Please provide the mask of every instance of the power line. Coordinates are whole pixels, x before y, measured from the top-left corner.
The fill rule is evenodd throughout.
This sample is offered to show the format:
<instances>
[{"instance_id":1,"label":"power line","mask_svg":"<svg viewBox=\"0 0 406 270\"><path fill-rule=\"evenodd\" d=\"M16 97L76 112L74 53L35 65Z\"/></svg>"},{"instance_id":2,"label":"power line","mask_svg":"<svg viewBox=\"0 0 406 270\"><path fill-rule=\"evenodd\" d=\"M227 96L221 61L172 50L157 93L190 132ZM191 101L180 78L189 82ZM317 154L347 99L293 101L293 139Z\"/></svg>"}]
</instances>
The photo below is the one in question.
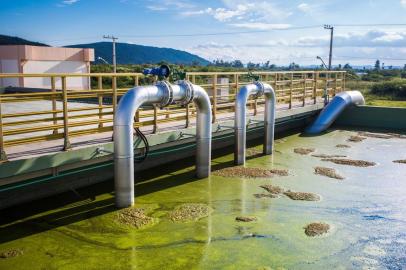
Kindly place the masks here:
<instances>
[{"instance_id":1,"label":"power line","mask_svg":"<svg viewBox=\"0 0 406 270\"><path fill-rule=\"evenodd\" d=\"M210 36L221 36L225 35L248 34L263 33L267 33L275 31L289 31L307 29L314 29L318 28L322 29L325 25L308 25L306 26L294 26L283 28L277 28L261 30L251 30L239 31L219 32L197 33L188 33L156 34L130 35L120 35L121 37L130 38L157 38L180 37L187 37ZM394 27L392 26L401 27L406 27L406 23L393 24L385 23L380 24L331 24L335 27L380 27L378 26L387 27ZM55 42L71 40L82 40L98 38L99 37L90 36L88 37L74 38L70 38L55 40L43 40L43 42Z\"/></svg>"},{"instance_id":2,"label":"power line","mask_svg":"<svg viewBox=\"0 0 406 270\"><path fill-rule=\"evenodd\" d=\"M406 61L406 58L400 58L376 57L366 57L348 56L334 56L335 58L348 59L352 59L369 60L384 60L401 61Z\"/></svg>"}]
</instances>

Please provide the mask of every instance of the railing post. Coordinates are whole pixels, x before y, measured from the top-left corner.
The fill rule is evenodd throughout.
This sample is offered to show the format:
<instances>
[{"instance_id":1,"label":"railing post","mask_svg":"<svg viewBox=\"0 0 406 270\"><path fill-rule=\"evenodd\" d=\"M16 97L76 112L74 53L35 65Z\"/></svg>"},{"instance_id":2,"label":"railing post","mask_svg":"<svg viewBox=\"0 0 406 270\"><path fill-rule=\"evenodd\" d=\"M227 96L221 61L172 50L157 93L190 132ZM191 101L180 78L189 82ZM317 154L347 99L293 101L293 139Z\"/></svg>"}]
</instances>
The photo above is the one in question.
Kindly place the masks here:
<instances>
[{"instance_id":1,"label":"railing post","mask_svg":"<svg viewBox=\"0 0 406 270\"><path fill-rule=\"evenodd\" d=\"M196 75L192 75L192 80L190 81L194 84L196 84ZM193 110L191 110L190 114L193 115L195 114L195 111ZM193 102L192 104L188 104L189 108L193 108Z\"/></svg>"},{"instance_id":2,"label":"railing post","mask_svg":"<svg viewBox=\"0 0 406 270\"><path fill-rule=\"evenodd\" d=\"M58 116L56 112L57 108L56 97L56 95L52 95L52 109L54 112L52 113L53 117L53 124L56 125L57 125L57 118ZM51 78L51 91L54 93L56 93L56 83L55 78L53 75ZM58 128L56 128L53 130L53 134L58 134Z\"/></svg>"},{"instance_id":3,"label":"railing post","mask_svg":"<svg viewBox=\"0 0 406 270\"><path fill-rule=\"evenodd\" d=\"M135 88L137 86L139 86L139 78L137 74L135 77L134 75L134 84Z\"/></svg>"},{"instance_id":4,"label":"railing post","mask_svg":"<svg viewBox=\"0 0 406 270\"><path fill-rule=\"evenodd\" d=\"M292 107L293 91L293 73L291 73L290 84L290 92L289 105L289 109L293 108Z\"/></svg>"},{"instance_id":5,"label":"railing post","mask_svg":"<svg viewBox=\"0 0 406 270\"><path fill-rule=\"evenodd\" d=\"M103 107L103 94L98 93L98 101L99 111L98 109L99 115L99 120L102 120L103 116L102 117ZM102 76L98 76L98 90L103 90L102 80ZM98 125L99 128L101 128L103 127L103 123L100 121Z\"/></svg>"},{"instance_id":6,"label":"railing post","mask_svg":"<svg viewBox=\"0 0 406 270\"><path fill-rule=\"evenodd\" d=\"M186 117L185 124L185 128L188 128L190 123L190 115L189 111L190 109L189 104L186 104L185 109Z\"/></svg>"},{"instance_id":7,"label":"railing post","mask_svg":"<svg viewBox=\"0 0 406 270\"><path fill-rule=\"evenodd\" d=\"M153 105L153 111L154 115L153 122L153 132L155 135L158 131L158 110L156 105Z\"/></svg>"},{"instance_id":8,"label":"railing post","mask_svg":"<svg viewBox=\"0 0 406 270\"><path fill-rule=\"evenodd\" d=\"M318 81L319 73L317 72L313 72L313 77L314 85L313 94L314 104L318 103L317 102L317 93Z\"/></svg>"},{"instance_id":9,"label":"railing post","mask_svg":"<svg viewBox=\"0 0 406 270\"><path fill-rule=\"evenodd\" d=\"M239 85L239 75L236 73L234 76L235 86L235 90L234 94L236 95L238 93Z\"/></svg>"},{"instance_id":10,"label":"railing post","mask_svg":"<svg viewBox=\"0 0 406 270\"><path fill-rule=\"evenodd\" d=\"M212 102L213 108L213 117L212 122L214 123L216 122L217 106L217 74L216 74L214 75L213 76L213 104Z\"/></svg>"},{"instance_id":11,"label":"railing post","mask_svg":"<svg viewBox=\"0 0 406 270\"><path fill-rule=\"evenodd\" d=\"M339 74L335 73L334 76L334 83L333 98L336 94L337 90L337 75Z\"/></svg>"},{"instance_id":12,"label":"railing post","mask_svg":"<svg viewBox=\"0 0 406 270\"><path fill-rule=\"evenodd\" d=\"M342 87L341 91L345 91L346 81L346 72L343 72L342 75L342 81L343 79L342 83Z\"/></svg>"},{"instance_id":13,"label":"railing post","mask_svg":"<svg viewBox=\"0 0 406 270\"><path fill-rule=\"evenodd\" d=\"M258 98L254 99L253 110L254 110L253 115L256 116L258 111L257 108L258 102L257 104L257 99ZM260 75L259 74L260 78L260 81L263 81L263 77Z\"/></svg>"},{"instance_id":14,"label":"railing post","mask_svg":"<svg viewBox=\"0 0 406 270\"><path fill-rule=\"evenodd\" d=\"M306 86L307 74L303 73L302 72L303 88L303 101L302 106L304 107L306 103L305 100L306 102Z\"/></svg>"},{"instance_id":15,"label":"railing post","mask_svg":"<svg viewBox=\"0 0 406 270\"><path fill-rule=\"evenodd\" d=\"M67 150L71 148L71 145L69 139L68 120L68 103L67 105L68 100L67 93L67 89L66 76L62 76L61 78L62 82L62 86L63 104L63 112L64 136L64 150Z\"/></svg>"},{"instance_id":16,"label":"railing post","mask_svg":"<svg viewBox=\"0 0 406 270\"><path fill-rule=\"evenodd\" d=\"M1 96L0 99L0 162L8 161L7 160L7 156L5 150L4 141L3 132L2 117L1 106L2 108L1 100Z\"/></svg>"},{"instance_id":17,"label":"railing post","mask_svg":"<svg viewBox=\"0 0 406 270\"><path fill-rule=\"evenodd\" d=\"M115 75L111 75L113 76L112 81L112 87L113 95L112 99L113 111L113 115L115 115L116 108L117 104L117 79Z\"/></svg>"}]
</instances>

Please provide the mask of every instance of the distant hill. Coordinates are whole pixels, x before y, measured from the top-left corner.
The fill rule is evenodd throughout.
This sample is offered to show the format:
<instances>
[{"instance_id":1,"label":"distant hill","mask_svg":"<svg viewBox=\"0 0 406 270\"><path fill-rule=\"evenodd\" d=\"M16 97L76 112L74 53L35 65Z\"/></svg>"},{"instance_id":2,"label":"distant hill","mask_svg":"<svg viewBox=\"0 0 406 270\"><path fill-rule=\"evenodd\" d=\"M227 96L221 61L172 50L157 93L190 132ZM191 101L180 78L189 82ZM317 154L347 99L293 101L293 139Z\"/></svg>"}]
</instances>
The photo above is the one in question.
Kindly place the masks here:
<instances>
[{"instance_id":1,"label":"distant hill","mask_svg":"<svg viewBox=\"0 0 406 270\"><path fill-rule=\"evenodd\" d=\"M198 63L201 65L206 65L210 63L209 61L196 55L184 51L168 48L163 48L123 43L116 43L117 63L120 64L139 64L152 63L150 64L158 63L162 61L175 64L187 64ZM93 48L95 51L95 59L101 57L110 63L112 63L112 42L98 42L96 43L84 44L70 45L65 47L78 48Z\"/></svg>"},{"instance_id":2,"label":"distant hill","mask_svg":"<svg viewBox=\"0 0 406 270\"><path fill-rule=\"evenodd\" d=\"M49 46L49 45L37 42L35 42L24 39L18 37L14 37L5 35L0 35L0 45L23 45L42 46Z\"/></svg>"}]
</instances>

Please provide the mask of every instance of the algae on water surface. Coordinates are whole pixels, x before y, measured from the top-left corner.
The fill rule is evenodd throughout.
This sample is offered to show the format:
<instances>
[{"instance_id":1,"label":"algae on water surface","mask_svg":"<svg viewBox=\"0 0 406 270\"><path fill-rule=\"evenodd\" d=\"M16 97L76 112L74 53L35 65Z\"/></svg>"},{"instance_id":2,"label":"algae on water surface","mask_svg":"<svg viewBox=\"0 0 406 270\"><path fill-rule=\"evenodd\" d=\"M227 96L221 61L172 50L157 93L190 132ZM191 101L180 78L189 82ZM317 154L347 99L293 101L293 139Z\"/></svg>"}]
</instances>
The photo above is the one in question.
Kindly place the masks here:
<instances>
[{"instance_id":1,"label":"algae on water surface","mask_svg":"<svg viewBox=\"0 0 406 270\"><path fill-rule=\"evenodd\" d=\"M239 269L255 269L266 266L272 269L357 269L367 268L396 269L403 260L406 240L403 228L406 221L406 210L399 199L406 189L403 165L392 162L405 158L398 153L406 153L406 141L398 138L388 139L372 138L360 143L351 143L351 148L336 148L337 143L344 142L354 131L333 131L317 137L302 137L297 134L284 138L283 143L275 144L276 150L274 155L248 159L245 166L265 170L278 169L291 172L283 177L256 177L255 181L239 176L210 177L206 179L193 178L194 166L164 174L152 169L148 174L137 174L135 206L135 216L141 226L123 224L117 220L122 210L115 209L113 195L108 192L97 193L92 200L82 200L60 207L52 207L48 200L49 209L8 222L3 222L0 229L0 252L10 251L5 256L17 254L16 250L24 250L22 255L0 259L0 269L150 269L227 269L237 265ZM300 156L291 150L301 146L317 149L317 154L345 155L354 160L365 160L365 150L379 166L365 168L336 165L322 161L322 157ZM322 177L316 177L314 168L324 166L339 169L347 181L328 181ZM233 155L229 154L214 159L212 163L222 167L233 162ZM290 200L296 198L323 198L320 202ZM306 232L306 227L313 223L322 223L330 226L311 225ZM257 221L245 222L236 219L247 220L254 217ZM35 202L27 206L40 209ZM367 258L360 261L353 258ZM88 190L96 190L94 185Z\"/></svg>"}]
</instances>

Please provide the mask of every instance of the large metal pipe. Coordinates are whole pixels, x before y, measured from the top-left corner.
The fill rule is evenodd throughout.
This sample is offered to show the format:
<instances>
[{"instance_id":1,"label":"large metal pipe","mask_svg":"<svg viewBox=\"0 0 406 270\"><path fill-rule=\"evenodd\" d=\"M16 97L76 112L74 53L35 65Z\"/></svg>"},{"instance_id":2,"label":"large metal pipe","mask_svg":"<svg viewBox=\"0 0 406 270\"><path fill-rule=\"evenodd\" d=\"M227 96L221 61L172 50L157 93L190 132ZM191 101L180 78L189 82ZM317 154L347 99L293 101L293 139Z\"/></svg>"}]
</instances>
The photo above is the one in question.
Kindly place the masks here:
<instances>
[{"instance_id":1,"label":"large metal pipe","mask_svg":"<svg viewBox=\"0 0 406 270\"><path fill-rule=\"evenodd\" d=\"M246 104L250 95L254 95L257 98L265 94L265 108L264 123L265 135L263 149L264 154L272 154L273 150L274 132L275 121L276 99L274 89L268 84L260 82L255 82L242 87L241 87L237 95L235 103L235 125L234 129L235 135L235 144L234 161L236 165L241 165L245 163L246 153Z\"/></svg>"},{"instance_id":2,"label":"large metal pipe","mask_svg":"<svg viewBox=\"0 0 406 270\"><path fill-rule=\"evenodd\" d=\"M358 91L344 91L346 92L341 92L336 95L332 100L321 112L317 118L305 131L305 133L310 134L318 134L324 131L333 124L333 123L345 108L352 105L364 105L365 101L363 95Z\"/></svg>"},{"instance_id":3,"label":"large metal pipe","mask_svg":"<svg viewBox=\"0 0 406 270\"><path fill-rule=\"evenodd\" d=\"M187 81L180 81L173 84L162 81L153 86L144 86L132 88L121 98L116 110L114 118L114 133L115 187L115 192L116 206L121 208L130 206L134 204L134 156L133 143L134 117L137 110L141 105L152 104L157 104L162 107L166 106L174 102L186 104L193 101L197 108L196 139L197 148L196 159L196 171L198 179L206 177L210 174L211 146L211 106L209 97L204 89Z\"/></svg>"}]
</instances>

